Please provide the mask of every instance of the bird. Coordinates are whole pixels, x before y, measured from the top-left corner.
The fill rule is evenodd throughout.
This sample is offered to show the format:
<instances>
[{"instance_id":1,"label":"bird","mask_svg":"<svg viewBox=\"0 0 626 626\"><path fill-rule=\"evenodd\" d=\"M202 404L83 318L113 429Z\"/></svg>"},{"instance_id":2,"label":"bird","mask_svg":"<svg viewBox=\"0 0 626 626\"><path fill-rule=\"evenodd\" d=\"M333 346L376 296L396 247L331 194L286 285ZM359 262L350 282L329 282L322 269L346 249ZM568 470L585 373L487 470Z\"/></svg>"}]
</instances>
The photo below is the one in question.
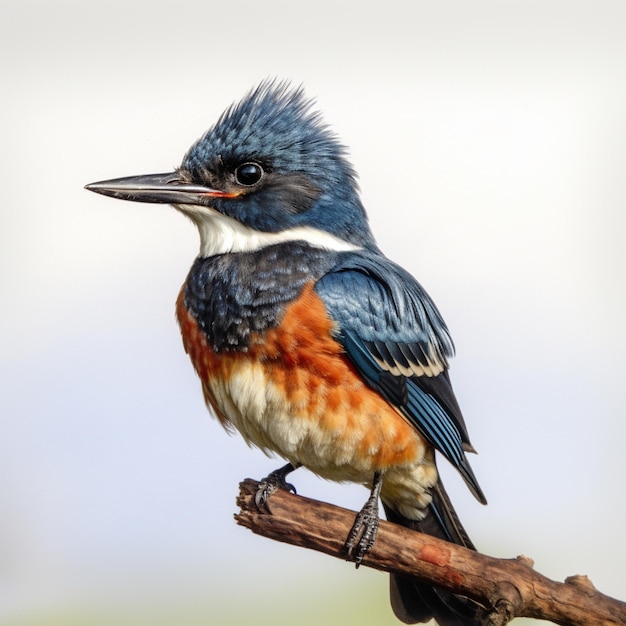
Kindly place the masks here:
<instances>
[{"instance_id":1,"label":"bird","mask_svg":"<svg viewBox=\"0 0 626 626\"><path fill-rule=\"evenodd\" d=\"M379 522L379 499L389 521L475 550L446 493L436 466L439 454L456 468L479 503L487 503L466 455L475 451L450 382L449 363L455 347L441 314L418 280L382 252L372 233L348 151L301 86L277 79L264 79L224 111L217 121L190 147L174 172L116 178L86 185L87 190L122 200L170 204L196 224L201 246L175 303L183 344L199 377L206 405L227 431L238 431L247 444L288 462L262 480L254 501L265 510L277 488L296 490L286 477L301 465L326 480L364 484L371 491L345 542L347 557L359 564L374 542ZM390 602L395 615L406 624L434 620L442 626L479 624L482 608L476 601L407 577L391 575Z\"/></svg>"}]
</instances>

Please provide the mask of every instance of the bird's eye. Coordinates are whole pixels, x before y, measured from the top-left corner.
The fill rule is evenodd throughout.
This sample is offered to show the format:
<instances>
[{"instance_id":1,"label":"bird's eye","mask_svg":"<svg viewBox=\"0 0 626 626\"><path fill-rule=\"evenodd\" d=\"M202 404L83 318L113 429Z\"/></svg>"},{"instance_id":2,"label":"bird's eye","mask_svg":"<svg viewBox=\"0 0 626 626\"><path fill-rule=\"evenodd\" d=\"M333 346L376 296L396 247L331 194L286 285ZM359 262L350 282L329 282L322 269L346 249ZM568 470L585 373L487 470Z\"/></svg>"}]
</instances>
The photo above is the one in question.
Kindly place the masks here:
<instances>
[{"instance_id":1,"label":"bird's eye","mask_svg":"<svg viewBox=\"0 0 626 626\"><path fill-rule=\"evenodd\" d=\"M262 178L264 173L263 169L258 163L248 162L237 167L235 171L235 178L237 183L243 186L251 186L257 184Z\"/></svg>"}]
</instances>

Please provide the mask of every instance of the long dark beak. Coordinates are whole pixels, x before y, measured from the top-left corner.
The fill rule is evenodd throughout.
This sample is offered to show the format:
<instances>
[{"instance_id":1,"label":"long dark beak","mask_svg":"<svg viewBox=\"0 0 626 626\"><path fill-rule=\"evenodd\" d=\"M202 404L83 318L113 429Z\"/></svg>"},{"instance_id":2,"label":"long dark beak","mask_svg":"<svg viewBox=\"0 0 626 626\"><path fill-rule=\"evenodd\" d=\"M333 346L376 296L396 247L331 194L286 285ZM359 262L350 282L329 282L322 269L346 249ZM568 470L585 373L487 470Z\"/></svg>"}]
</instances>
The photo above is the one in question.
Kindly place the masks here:
<instances>
[{"instance_id":1,"label":"long dark beak","mask_svg":"<svg viewBox=\"0 0 626 626\"><path fill-rule=\"evenodd\" d=\"M194 204L207 206L212 198L221 197L233 197L237 194L230 193L183 181L175 171L170 173L134 176L114 179L92 183L85 186L85 189L108 196L120 199L140 202L178 204Z\"/></svg>"}]
</instances>

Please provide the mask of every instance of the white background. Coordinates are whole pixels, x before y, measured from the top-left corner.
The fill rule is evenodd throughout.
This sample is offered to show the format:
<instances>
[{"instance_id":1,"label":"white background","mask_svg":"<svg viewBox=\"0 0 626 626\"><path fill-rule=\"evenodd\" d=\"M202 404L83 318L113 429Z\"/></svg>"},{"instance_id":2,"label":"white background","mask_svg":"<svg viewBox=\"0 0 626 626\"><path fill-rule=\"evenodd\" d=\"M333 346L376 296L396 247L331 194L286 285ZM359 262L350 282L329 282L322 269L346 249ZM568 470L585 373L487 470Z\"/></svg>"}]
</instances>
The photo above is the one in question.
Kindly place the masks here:
<instances>
[{"instance_id":1,"label":"white background","mask_svg":"<svg viewBox=\"0 0 626 626\"><path fill-rule=\"evenodd\" d=\"M74 623L241 624L255 619L270 624L307 623L321 610L326 624L350 624L363 602L376 624L396 624L387 606L385 576L253 536L232 522L237 483L246 476L261 477L279 464L226 435L203 407L199 386L180 344L172 304L199 245L193 226L168 207L123 203L84 192L83 184L105 178L170 170L227 105L268 75L301 82L350 150L380 247L419 278L442 310L458 346L451 373L478 455L471 461L490 503L479 506L452 471L445 471L446 483L469 533L482 551L506 558L525 553L551 578L586 573L603 592L626 600L624 407L626 180L626 5L621 1L340 2L239 2L4 2L0 8L1 136L0 316L0 620L9 624L27 618L46 624L56 616L74 616ZM300 471L293 476L300 492L357 509L367 496L361 487L328 485Z\"/></svg>"}]
</instances>

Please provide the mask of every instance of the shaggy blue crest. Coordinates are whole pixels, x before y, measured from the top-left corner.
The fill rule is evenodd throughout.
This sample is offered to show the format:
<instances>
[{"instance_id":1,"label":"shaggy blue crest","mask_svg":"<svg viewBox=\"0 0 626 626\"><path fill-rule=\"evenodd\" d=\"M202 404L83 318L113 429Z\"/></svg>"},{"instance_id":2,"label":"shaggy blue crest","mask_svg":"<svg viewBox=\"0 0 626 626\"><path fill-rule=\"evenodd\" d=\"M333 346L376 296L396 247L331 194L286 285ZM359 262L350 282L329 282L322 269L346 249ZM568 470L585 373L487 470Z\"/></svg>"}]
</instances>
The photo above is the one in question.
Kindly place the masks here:
<instances>
[{"instance_id":1,"label":"shaggy blue crest","mask_svg":"<svg viewBox=\"0 0 626 626\"><path fill-rule=\"evenodd\" d=\"M352 167L345 158L346 149L323 121L319 112L314 110L314 100L307 98L302 88L292 88L288 82L268 80L261 83L239 102L230 106L220 117L216 124L203 135L189 150L184 158L182 168L192 171L202 169L212 159L219 155L224 161L242 162L263 156L273 168L287 172L319 170L318 175L325 175L335 183L349 179L352 185L356 187L356 175Z\"/></svg>"}]
</instances>

